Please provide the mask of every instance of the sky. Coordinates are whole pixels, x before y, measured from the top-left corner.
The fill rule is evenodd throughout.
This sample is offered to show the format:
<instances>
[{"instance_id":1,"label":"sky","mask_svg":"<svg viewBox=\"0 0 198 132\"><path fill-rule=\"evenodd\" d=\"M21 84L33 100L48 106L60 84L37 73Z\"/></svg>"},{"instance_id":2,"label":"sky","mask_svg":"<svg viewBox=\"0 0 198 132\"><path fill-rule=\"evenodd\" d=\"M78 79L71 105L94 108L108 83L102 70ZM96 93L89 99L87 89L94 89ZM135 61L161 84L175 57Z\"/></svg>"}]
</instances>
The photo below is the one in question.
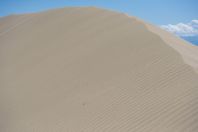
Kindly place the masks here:
<instances>
[{"instance_id":1,"label":"sky","mask_svg":"<svg viewBox=\"0 0 198 132\"><path fill-rule=\"evenodd\" d=\"M14 14L18 14L36 12L56 8L68 6L95 6L99 7L113 10L126 13L130 15L138 17L144 20L159 26L168 31L175 34L187 40L198 40L193 38L198 38L198 0L0 0L0 17L9 15ZM198 44L198 42L193 42L194 44ZM190 37L192 39L186 39Z\"/></svg>"}]
</instances>

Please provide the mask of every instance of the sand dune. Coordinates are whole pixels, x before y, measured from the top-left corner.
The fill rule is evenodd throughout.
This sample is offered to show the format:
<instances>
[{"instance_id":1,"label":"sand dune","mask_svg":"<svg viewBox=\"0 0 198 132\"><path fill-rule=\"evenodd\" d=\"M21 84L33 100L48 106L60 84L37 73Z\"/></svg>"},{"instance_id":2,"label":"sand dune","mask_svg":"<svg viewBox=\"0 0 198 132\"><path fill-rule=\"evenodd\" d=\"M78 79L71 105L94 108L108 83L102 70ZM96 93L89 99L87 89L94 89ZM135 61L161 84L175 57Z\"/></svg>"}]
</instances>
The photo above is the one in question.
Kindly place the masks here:
<instances>
[{"instance_id":1,"label":"sand dune","mask_svg":"<svg viewBox=\"0 0 198 132\"><path fill-rule=\"evenodd\" d=\"M0 48L1 52L0 79L1 79L0 100L1 107L0 112L0 128L2 132L198 132L198 73L198 49L168 33L152 25L133 17L130 17L124 14L92 7L76 8L65 8L47 11L40 13L8 16L0 19Z\"/></svg>"}]
</instances>

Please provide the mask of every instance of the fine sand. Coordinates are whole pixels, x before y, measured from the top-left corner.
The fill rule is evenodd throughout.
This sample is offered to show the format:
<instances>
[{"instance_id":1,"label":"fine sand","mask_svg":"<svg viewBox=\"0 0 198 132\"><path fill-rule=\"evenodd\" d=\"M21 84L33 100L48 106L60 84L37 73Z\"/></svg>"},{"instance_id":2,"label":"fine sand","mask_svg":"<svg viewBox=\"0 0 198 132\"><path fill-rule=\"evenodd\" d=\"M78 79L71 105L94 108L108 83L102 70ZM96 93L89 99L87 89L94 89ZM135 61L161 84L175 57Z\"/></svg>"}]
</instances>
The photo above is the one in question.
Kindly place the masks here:
<instances>
[{"instance_id":1,"label":"fine sand","mask_svg":"<svg viewBox=\"0 0 198 132\"><path fill-rule=\"evenodd\" d=\"M0 19L0 132L198 132L198 48L150 24L144 22L134 17L130 17L123 13L119 13L93 7L74 7L46 11L40 13L8 16Z\"/></svg>"}]
</instances>

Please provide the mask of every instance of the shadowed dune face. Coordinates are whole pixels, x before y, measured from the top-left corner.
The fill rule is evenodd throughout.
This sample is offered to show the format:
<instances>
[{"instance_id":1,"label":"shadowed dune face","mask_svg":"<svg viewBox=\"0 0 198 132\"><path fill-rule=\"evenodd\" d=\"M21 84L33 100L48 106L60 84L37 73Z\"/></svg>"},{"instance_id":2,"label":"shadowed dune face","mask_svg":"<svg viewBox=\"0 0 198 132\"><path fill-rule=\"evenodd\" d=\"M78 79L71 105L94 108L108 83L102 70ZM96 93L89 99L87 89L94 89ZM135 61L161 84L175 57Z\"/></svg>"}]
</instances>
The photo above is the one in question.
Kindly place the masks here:
<instances>
[{"instance_id":1,"label":"shadowed dune face","mask_svg":"<svg viewBox=\"0 0 198 132\"><path fill-rule=\"evenodd\" d=\"M197 101L198 97L198 76L196 72L197 61L189 61L192 55L197 60L196 50L174 37L161 34L159 29L154 31L155 27L147 24L125 14L91 7L83 8L66 8L48 11L35 14L31 14L11 16L0 19L0 50L1 58L0 72L1 86L0 90L2 95L1 101L6 111L6 122L2 121L5 128L5 132L97 132L186 132L198 132L198 127L197 121L198 117ZM185 47L189 47L187 52L182 52ZM183 59L187 55L189 59Z\"/></svg>"}]
</instances>

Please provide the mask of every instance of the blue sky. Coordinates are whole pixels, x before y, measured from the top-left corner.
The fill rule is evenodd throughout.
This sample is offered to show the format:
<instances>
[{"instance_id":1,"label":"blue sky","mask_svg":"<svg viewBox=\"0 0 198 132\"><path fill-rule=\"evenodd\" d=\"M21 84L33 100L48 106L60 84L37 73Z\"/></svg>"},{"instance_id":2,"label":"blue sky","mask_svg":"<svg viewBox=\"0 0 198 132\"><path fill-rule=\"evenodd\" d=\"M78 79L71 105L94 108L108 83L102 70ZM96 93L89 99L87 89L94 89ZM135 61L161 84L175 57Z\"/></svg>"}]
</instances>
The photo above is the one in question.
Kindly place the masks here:
<instances>
[{"instance_id":1,"label":"blue sky","mask_svg":"<svg viewBox=\"0 0 198 132\"><path fill-rule=\"evenodd\" d=\"M0 0L0 16L3 16L11 14L29 12L34 12L48 9L53 8L68 6L88 6L92 5L101 7L106 8L108 8L120 11L125 12L131 15L140 17L141 18L151 22L155 24L161 25L168 24L175 24L180 22L184 22L185 23L198 18L198 0Z\"/></svg>"},{"instance_id":2,"label":"blue sky","mask_svg":"<svg viewBox=\"0 0 198 132\"><path fill-rule=\"evenodd\" d=\"M142 19L157 25L163 25L164 29L172 32L179 36L187 38L188 34L186 33L190 33L191 37L198 37L198 23L193 27L191 23L195 20L198 20L198 0L0 0L0 16L6 16L12 14L18 14L32 12L36 12L49 9L54 8L69 6L95 6L104 8L111 9L126 13L133 16L136 16ZM184 32L189 29L191 31ZM193 36L192 31L194 34ZM190 28L196 28L195 29Z\"/></svg>"}]
</instances>

